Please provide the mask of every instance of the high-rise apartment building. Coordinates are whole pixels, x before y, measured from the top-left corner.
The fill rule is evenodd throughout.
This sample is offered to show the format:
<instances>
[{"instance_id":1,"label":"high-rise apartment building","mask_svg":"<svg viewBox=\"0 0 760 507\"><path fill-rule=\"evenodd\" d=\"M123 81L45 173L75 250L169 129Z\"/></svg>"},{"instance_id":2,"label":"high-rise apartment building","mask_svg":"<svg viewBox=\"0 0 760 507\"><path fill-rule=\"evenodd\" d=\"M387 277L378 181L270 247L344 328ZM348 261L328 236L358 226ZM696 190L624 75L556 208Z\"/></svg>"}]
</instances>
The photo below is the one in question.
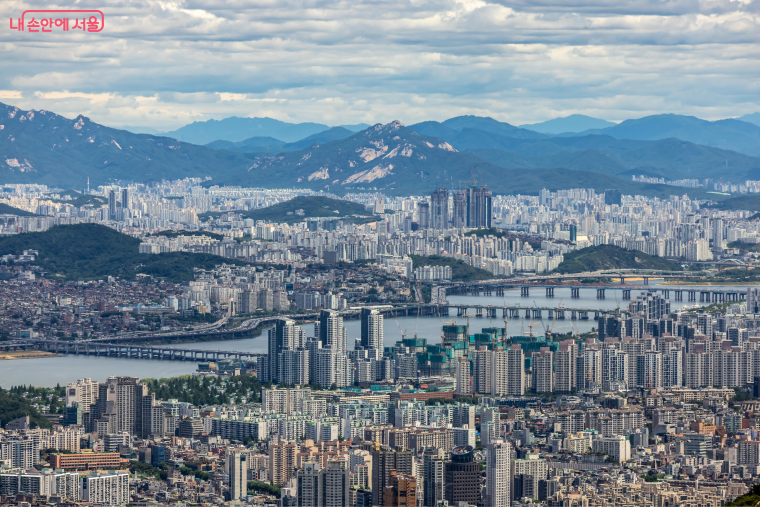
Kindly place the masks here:
<instances>
[{"instance_id":1,"label":"high-rise apartment building","mask_svg":"<svg viewBox=\"0 0 760 507\"><path fill-rule=\"evenodd\" d=\"M486 497L485 505L492 507L509 507L512 505L510 488L511 476L511 447L510 443L499 439L489 443L486 448Z\"/></svg>"},{"instance_id":2,"label":"high-rise apartment building","mask_svg":"<svg viewBox=\"0 0 760 507\"><path fill-rule=\"evenodd\" d=\"M431 222L430 227L434 229L441 230L447 229L449 226L449 195L448 190L444 188L439 188L431 195L430 210Z\"/></svg>"},{"instance_id":3,"label":"high-rise apartment building","mask_svg":"<svg viewBox=\"0 0 760 507\"><path fill-rule=\"evenodd\" d=\"M472 353L473 372L472 387L472 392L480 394L487 394L491 393L492 385L491 387L492 379L491 371L492 365L492 358L493 352L484 348L483 350L477 350Z\"/></svg>"},{"instance_id":4,"label":"high-rise apartment building","mask_svg":"<svg viewBox=\"0 0 760 507\"><path fill-rule=\"evenodd\" d=\"M435 448L427 448L423 454L423 507L437 507L445 498L445 456L443 450Z\"/></svg>"},{"instance_id":5,"label":"high-rise apartment building","mask_svg":"<svg viewBox=\"0 0 760 507\"><path fill-rule=\"evenodd\" d=\"M430 228L431 217L430 210L430 203L426 201L421 201L418 205L418 224L420 229L426 229Z\"/></svg>"},{"instance_id":6,"label":"high-rise apartment building","mask_svg":"<svg viewBox=\"0 0 760 507\"><path fill-rule=\"evenodd\" d=\"M81 498L82 501L94 504L111 505L125 505L130 502L129 487L129 473L118 471L110 471L105 473L101 473L93 472L82 479Z\"/></svg>"},{"instance_id":7,"label":"high-rise apartment building","mask_svg":"<svg viewBox=\"0 0 760 507\"><path fill-rule=\"evenodd\" d=\"M349 471L345 460L336 459L327 461L327 465L325 469L320 472L320 487L322 494L322 502L316 505L327 507L342 507L350 505L349 498L350 483L349 478Z\"/></svg>"},{"instance_id":8,"label":"high-rise apartment building","mask_svg":"<svg viewBox=\"0 0 760 507\"><path fill-rule=\"evenodd\" d=\"M576 367L577 345L574 340L564 340L559 343L559 350L554 354L556 370L555 373L555 390L558 392L569 393L575 390L576 386Z\"/></svg>"},{"instance_id":9,"label":"high-rise apartment building","mask_svg":"<svg viewBox=\"0 0 760 507\"><path fill-rule=\"evenodd\" d=\"M465 190L466 202L466 226L470 228L490 228L492 221L492 195L490 191L485 185L479 188L475 187L470 187Z\"/></svg>"},{"instance_id":10,"label":"high-rise apartment building","mask_svg":"<svg viewBox=\"0 0 760 507\"><path fill-rule=\"evenodd\" d=\"M232 451L227 453L227 471L229 475L229 488L230 496L229 500L234 501L244 498L247 494L247 474L249 467L247 460L247 454Z\"/></svg>"},{"instance_id":11,"label":"high-rise apartment building","mask_svg":"<svg viewBox=\"0 0 760 507\"><path fill-rule=\"evenodd\" d=\"M131 208L130 194L128 189L124 188L121 192L121 208L125 211Z\"/></svg>"},{"instance_id":12,"label":"high-rise apartment building","mask_svg":"<svg viewBox=\"0 0 760 507\"><path fill-rule=\"evenodd\" d=\"M283 351L290 350L295 350L304 347L306 339L304 330L296 325L294 321L290 319L278 319L274 327L269 330L268 339L268 353L267 357L268 367L268 371L261 376L263 382L267 382L280 383L282 379L280 368L280 355Z\"/></svg>"},{"instance_id":13,"label":"high-rise apartment building","mask_svg":"<svg viewBox=\"0 0 760 507\"><path fill-rule=\"evenodd\" d=\"M339 312L331 310L321 310L319 317L319 337L323 347L331 347L337 351L344 353L347 351L347 336L345 328L343 325L343 319Z\"/></svg>"},{"instance_id":14,"label":"high-rise apartment building","mask_svg":"<svg viewBox=\"0 0 760 507\"><path fill-rule=\"evenodd\" d=\"M553 354L549 347L541 347L540 351L532 353L532 387L534 392L539 393L552 393L554 389Z\"/></svg>"},{"instance_id":15,"label":"high-rise apartment building","mask_svg":"<svg viewBox=\"0 0 760 507\"><path fill-rule=\"evenodd\" d=\"M111 221L115 221L117 218L117 192L114 190L110 190L108 198L108 219Z\"/></svg>"},{"instance_id":16,"label":"high-rise apartment building","mask_svg":"<svg viewBox=\"0 0 760 507\"><path fill-rule=\"evenodd\" d=\"M653 352L648 352L637 357L637 387L644 389L660 389L663 385L663 375L662 354Z\"/></svg>"},{"instance_id":17,"label":"high-rise apartment building","mask_svg":"<svg viewBox=\"0 0 760 507\"><path fill-rule=\"evenodd\" d=\"M296 457L298 453L298 449L294 443L285 443L270 446L269 451L269 477L271 482L277 486L281 486L295 476L296 464Z\"/></svg>"},{"instance_id":18,"label":"high-rise apartment building","mask_svg":"<svg viewBox=\"0 0 760 507\"><path fill-rule=\"evenodd\" d=\"M377 309L363 308L361 312L361 346L365 349L379 351L382 356L384 332L383 331L383 315Z\"/></svg>"},{"instance_id":19,"label":"high-rise apartment building","mask_svg":"<svg viewBox=\"0 0 760 507\"><path fill-rule=\"evenodd\" d=\"M303 464L303 467L297 471L297 501L299 506L315 506L319 505L322 497L320 478L320 464L307 462Z\"/></svg>"},{"instance_id":20,"label":"high-rise apartment building","mask_svg":"<svg viewBox=\"0 0 760 507\"><path fill-rule=\"evenodd\" d=\"M466 395L472 394L471 378L470 371L470 362L466 356L457 358L455 376L456 374L456 393Z\"/></svg>"},{"instance_id":21,"label":"high-rise apartment building","mask_svg":"<svg viewBox=\"0 0 760 507\"><path fill-rule=\"evenodd\" d=\"M605 204L608 205L618 205L618 206L622 205L622 195L620 189L605 189Z\"/></svg>"},{"instance_id":22,"label":"high-rise apartment building","mask_svg":"<svg viewBox=\"0 0 760 507\"><path fill-rule=\"evenodd\" d=\"M525 384L525 372L524 365L525 361L524 354L519 344L513 344L507 352L509 365L508 370L509 377L508 386L508 394L516 396L524 396L526 387Z\"/></svg>"},{"instance_id":23,"label":"high-rise apartment building","mask_svg":"<svg viewBox=\"0 0 760 507\"><path fill-rule=\"evenodd\" d=\"M452 213L452 227L459 228L467 227L467 199L465 191L459 190L452 193L453 200Z\"/></svg>"}]
</instances>

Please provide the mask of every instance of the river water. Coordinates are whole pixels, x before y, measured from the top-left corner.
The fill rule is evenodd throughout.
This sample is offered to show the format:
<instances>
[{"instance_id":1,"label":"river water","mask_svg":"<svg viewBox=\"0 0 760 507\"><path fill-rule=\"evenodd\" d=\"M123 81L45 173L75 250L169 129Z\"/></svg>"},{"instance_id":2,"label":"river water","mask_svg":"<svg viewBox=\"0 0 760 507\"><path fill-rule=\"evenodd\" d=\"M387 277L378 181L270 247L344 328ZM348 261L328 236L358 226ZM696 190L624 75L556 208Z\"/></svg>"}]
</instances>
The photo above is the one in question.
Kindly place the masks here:
<instances>
[{"instance_id":1,"label":"river water","mask_svg":"<svg viewBox=\"0 0 760 507\"><path fill-rule=\"evenodd\" d=\"M197 369L197 363L188 361L168 361L72 355L55 357L0 361L0 387L5 388L22 384L49 387L86 377L101 381L112 375L125 375L147 378L169 377L192 373ZM611 309L627 307L628 302L622 300L622 290L606 288L606 299L597 300L595 288L581 289L579 299L570 299L570 289L555 288L555 298L546 298L543 288L534 288L530 297L521 297L519 289L506 291L504 296L453 295L448 297L450 304L468 304L533 307L535 302L538 307L586 308ZM430 344L441 343L441 325L448 323L467 324L467 317L456 317L456 309L452 309L448 317L414 317L388 318L384 320L384 346L393 346L402 336L426 338ZM249 352L267 352L267 327L259 336L246 339L166 345L170 347L210 350L231 350ZM552 331L556 333L565 333L574 330L582 333L597 327L592 314L587 321L571 321L567 312L567 320L555 320ZM496 319L470 317L470 333L478 332L484 327L504 327L504 322L499 309ZM528 334L530 321L522 318L525 312L521 312L521 319L508 319L507 328L509 336ZM360 337L360 320L350 320L345 322L348 334L349 348L353 347L354 339ZM544 312L544 319L533 327L534 334L543 334L545 329L553 325ZM671 311L696 303L676 302L670 293ZM303 324L307 336L313 336L313 324ZM703 289L745 290L745 287L713 287ZM688 286L684 290L700 290L698 286Z\"/></svg>"}]
</instances>

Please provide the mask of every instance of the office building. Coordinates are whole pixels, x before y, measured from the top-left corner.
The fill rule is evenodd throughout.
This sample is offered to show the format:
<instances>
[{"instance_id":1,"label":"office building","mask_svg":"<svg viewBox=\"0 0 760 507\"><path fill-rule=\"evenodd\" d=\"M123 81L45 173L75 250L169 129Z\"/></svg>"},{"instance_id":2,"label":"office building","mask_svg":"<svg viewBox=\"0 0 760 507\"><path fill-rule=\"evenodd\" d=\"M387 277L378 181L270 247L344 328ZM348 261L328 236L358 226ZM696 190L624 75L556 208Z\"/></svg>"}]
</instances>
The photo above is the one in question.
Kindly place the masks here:
<instances>
[{"instance_id":1,"label":"office building","mask_svg":"<svg viewBox=\"0 0 760 507\"><path fill-rule=\"evenodd\" d=\"M115 468L121 466L122 462L119 452L83 452L75 454L51 454L49 459L51 467L55 469L77 469L82 470L104 468Z\"/></svg>"},{"instance_id":2,"label":"office building","mask_svg":"<svg viewBox=\"0 0 760 507\"><path fill-rule=\"evenodd\" d=\"M390 475L390 485L385 487L383 493L383 506L388 507L417 507L417 498L416 494L417 486L417 479L412 475L402 474L395 470L391 470Z\"/></svg>"},{"instance_id":3,"label":"office building","mask_svg":"<svg viewBox=\"0 0 760 507\"><path fill-rule=\"evenodd\" d=\"M478 504L480 497L480 489L479 480L480 476L479 465L474 459L473 453L474 449L470 446L462 446L453 448L450 452L450 460L446 462L444 470L445 495L445 499L451 505L456 505L460 502L466 502L473 505Z\"/></svg>"}]
</instances>

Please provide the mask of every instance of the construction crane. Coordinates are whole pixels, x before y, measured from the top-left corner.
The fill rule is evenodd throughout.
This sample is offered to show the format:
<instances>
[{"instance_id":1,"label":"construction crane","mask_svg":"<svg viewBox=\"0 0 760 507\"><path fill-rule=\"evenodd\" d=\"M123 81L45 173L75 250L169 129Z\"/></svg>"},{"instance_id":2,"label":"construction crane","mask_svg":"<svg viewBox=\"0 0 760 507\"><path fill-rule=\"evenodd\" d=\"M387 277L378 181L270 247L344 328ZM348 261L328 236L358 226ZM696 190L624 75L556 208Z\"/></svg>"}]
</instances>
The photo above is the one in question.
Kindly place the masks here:
<instances>
[{"instance_id":1,"label":"construction crane","mask_svg":"<svg viewBox=\"0 0 760 507\"><path fill-rule=\"evenodd\" d=\"M405 339L406 335L406 330L402 330L400 325L397 320L394 314L393 316L394 320L400 332L402 337L402 341Z\"/></svg>"},{"instance_id":2,"label":"construction crane","mask_svg":"<svg viewBox=\"0 0 760 507\"><path fill-rule=\"evenodd\" d=\"M543 322L543 320L540 320L541 323L544 330L544 334L546 335L547 334L547 330ZM539 308L537 304L534 299L534 301L533 302L535 307L538 309Z\"/></svg>"},{"instance_id":3,"label":"construction crane","mask_svg":"<svg viewBox=\"0 0 760 507\"><path fill-rule=\"evenodd\" d=\"M555 325L557 318L557 314L560 308L562 301L562 299L560 299L559 303L555 311L554 318L550 327L546 335L547 339L547 341L550 341L554 325Z\"/></svg>"},{"instance_id":4,"label":"construction crane","mask_svg":"<svg viewBox=\"0 0 760 507\"><path fill-rule=\"evenodd\" d=\"M529 335L532 342L533 334L532 327L540 322L541 321L538 321L531 324L529 324Z\"/></svg>"}]
</instances>

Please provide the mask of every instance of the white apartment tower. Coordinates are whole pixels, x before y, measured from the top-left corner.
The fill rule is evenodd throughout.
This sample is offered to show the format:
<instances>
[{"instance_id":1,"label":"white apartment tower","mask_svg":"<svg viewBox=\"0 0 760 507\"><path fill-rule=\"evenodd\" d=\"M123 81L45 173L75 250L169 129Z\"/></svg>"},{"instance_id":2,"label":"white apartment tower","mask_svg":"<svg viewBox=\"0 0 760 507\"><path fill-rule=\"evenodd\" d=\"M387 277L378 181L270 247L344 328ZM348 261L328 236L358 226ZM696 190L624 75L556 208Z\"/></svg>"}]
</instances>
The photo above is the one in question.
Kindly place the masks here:
<instances>
[{"instance_id":1,"label":"white apartment tower","mask_svg":"<svg viewBox=\"0 0 760 507\"><path fill-rule=\"evenodd\" d=\"M510 461L511 453L511 447L510 443L500 439L489 442L486 448L486 500L485 505L492 507L509 507L512 505L510 488L511 482L511 465Z\"/></svg>"}]
</instances>

